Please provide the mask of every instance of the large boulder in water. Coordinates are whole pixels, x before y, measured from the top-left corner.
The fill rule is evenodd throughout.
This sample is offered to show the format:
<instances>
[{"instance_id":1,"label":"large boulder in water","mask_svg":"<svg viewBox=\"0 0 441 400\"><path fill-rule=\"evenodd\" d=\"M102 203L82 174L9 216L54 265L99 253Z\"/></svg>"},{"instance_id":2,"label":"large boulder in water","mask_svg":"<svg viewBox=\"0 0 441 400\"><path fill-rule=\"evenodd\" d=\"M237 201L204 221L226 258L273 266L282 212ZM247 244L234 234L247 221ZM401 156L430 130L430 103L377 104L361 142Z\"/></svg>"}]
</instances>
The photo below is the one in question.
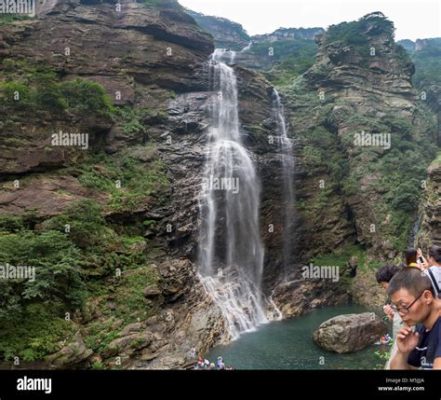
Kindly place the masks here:
<instances>
[{"instance_id":1,"label":"large boulder in water","mask_svg":"<svg viewBox=\"0 0 441 400\"><path fill-rule=\"evenodd\" d=\"M358 351L375 342L383 335L387 332L387 326L375 313L365 312L367 313L340 315L332 318L322 323L313 335L315 343L326 350L341 353L346 353Z\"/></svg>"}]
</instances>

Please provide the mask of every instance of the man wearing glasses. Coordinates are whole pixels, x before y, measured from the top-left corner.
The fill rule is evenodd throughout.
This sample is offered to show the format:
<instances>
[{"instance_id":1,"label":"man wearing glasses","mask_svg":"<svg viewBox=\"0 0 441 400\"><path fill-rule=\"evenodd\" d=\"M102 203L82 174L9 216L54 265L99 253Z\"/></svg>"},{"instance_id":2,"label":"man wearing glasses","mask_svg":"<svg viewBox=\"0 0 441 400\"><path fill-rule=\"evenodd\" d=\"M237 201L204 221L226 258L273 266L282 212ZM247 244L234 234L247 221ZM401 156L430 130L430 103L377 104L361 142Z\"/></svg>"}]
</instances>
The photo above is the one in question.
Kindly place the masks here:
<instances>
[{"instance_id":1,"label":"man wearing glasses","mask_svg":"<svg viewBox=\"0 0 441 400\"><path fill-rule=\"evenodd\" d=\"M441 320L438 302L434 294L430 279L423 273L417 269L407 268L395 274L389 284L388 293L392 303L391 308L398 312L403 321L407 326L401 329L397 335L397 352L391 361L390 369L441 369ZM416 324L416 330L412 329Z\"/></svg>"}]
</instances>

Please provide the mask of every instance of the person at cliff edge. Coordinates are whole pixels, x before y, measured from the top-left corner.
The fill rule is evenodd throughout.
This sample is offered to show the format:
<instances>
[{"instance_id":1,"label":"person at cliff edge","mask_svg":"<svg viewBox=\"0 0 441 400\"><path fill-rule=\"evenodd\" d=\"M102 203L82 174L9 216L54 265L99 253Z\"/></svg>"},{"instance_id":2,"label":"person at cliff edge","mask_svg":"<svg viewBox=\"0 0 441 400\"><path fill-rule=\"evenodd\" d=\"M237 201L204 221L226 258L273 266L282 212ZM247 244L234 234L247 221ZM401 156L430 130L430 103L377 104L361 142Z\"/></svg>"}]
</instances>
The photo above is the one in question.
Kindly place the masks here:
<instances>
[{"instance_id":1,"label":"person at cliff edge","mask_svg":"<svg viewBox=\"0 0 441 400\"><path fill-rule=\"evenodd\" d=\"M394 275L389 284L387 292L391 300L391 306L400 316L406 325L397 333L397 351L390 364L390 369L441 369L441 319L439 311L439 301L434 294L430 279L423 273L415 268L407 268Z\"/></svg>"}]
</instances>

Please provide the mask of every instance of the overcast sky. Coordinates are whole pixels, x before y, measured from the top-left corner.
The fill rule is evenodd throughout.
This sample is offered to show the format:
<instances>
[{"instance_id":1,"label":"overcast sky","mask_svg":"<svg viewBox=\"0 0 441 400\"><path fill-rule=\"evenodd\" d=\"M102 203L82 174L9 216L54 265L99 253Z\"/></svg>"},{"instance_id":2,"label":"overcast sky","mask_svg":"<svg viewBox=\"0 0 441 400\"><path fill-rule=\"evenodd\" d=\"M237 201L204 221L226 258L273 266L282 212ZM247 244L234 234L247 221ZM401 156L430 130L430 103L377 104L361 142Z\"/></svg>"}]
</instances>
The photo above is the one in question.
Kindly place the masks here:
<instances>
[{"instance_id":1,"label":"overcast sky","mask_svg":"<svg viewBox=\"0 0 441 400\"><path fill-rule=\"evenodd\" d=\"M441 0L178 0L182 5L190 9L209 15L224 17L242 24L249 34L269 33L280 27L324 27L344 21L355 20L370 12L381 11L395 23L397 40L406 38L414 40L418 38L441 37Z\"/></svg>"}]
</instances>

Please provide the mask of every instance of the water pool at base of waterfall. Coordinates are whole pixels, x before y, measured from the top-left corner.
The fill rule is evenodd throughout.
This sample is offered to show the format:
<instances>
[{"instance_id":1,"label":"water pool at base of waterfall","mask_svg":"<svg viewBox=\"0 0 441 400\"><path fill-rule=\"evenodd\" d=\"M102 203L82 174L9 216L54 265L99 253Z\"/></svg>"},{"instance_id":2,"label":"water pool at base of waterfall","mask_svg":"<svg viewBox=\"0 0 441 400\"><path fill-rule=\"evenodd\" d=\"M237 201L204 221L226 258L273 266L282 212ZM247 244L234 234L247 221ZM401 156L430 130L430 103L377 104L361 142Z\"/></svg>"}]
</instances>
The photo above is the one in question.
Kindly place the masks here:
<instances>
[{"instance_id":1,"label":"water pool at base of waterfall","mask_svg":"<svg viewBox=\"0 0 441 400\"><path fill-rule=\"evenodd\" d=\"M242 334L239 339L226 345L218 346L212 349L205 357L214 362L218 356L222 356L226 365L238 370L242 369L299 370L342 369L381 369L385 362L375 355L376 351L386 352L389 348L385 346L372 345L358 352L346 354L340 354L328 352L320 348L313 342L312 335L319 325L328 319L341 314L359 313L369 311L361 306L351 305L317 309L306 315L287 320L275 322L259 326L258 331Z\"/></svg>"}]
</instances>

